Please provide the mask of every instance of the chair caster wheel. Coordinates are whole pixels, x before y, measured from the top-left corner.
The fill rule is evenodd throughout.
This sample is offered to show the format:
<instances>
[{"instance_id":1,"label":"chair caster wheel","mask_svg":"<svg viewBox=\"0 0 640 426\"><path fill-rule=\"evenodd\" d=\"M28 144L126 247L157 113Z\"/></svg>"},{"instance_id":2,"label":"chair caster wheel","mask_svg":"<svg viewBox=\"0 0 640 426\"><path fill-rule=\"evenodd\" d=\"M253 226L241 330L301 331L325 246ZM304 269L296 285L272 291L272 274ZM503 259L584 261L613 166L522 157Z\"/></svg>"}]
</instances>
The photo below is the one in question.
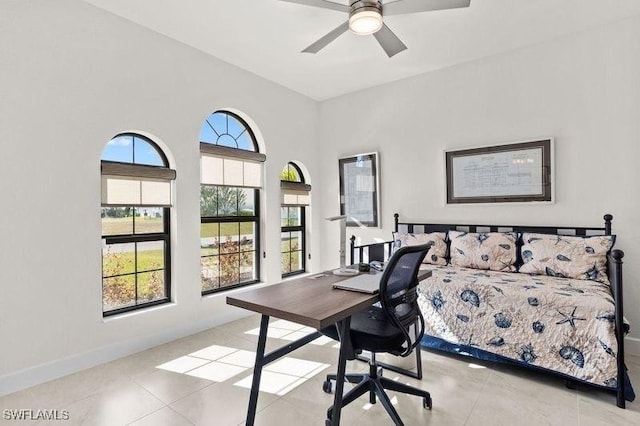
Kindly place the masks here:
<instances>
[{"instance_id":1,"label":"chair caster wheel","mask_svg":"<svg viewBox=\"0 0 640 426\"><path fill-rule=\"evenodd\" d=\"M432 410L432 400L430 396L429 397L425 397L423 400L423 408L425 409Z\"/></svg>"},{"instance_id":2,"label":"chair caster wheel","mask_svg":"<svg viewBox=\"0 0 640 426\"><path fill-rule=\"evenodd\" d=\"M322 388L324 392L329 394L332 392L332 388L331 381L329 380L327 380L323 382Z\"/></svg>"}]
</instances>

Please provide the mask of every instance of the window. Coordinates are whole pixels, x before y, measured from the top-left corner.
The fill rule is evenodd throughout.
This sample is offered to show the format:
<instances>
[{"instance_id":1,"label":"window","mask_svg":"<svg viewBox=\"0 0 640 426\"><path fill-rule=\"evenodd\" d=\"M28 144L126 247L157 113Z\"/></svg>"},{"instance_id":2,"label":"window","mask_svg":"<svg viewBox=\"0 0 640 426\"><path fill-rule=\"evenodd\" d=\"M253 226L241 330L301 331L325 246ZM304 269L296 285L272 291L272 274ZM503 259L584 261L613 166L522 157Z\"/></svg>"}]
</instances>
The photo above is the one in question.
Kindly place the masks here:
<instances>
[{"instance_id":1,"label":"window","mask_svg":"<svg viewBox=\"0 0 640 426\"><path fill-rule=\"evenodd\" d=\"M170 275L170 241L169 228L171 197L171 180L175 179L175 171L169 168L167 159L161 149L148 138L135 134L120 134L108 142L101 156L102 202L101 216L102 228L102 261L103 316L107 316L140 308L168 302L171 296Z\"/></svg>"},{"instance_id":2,"label":"window","mask_svg":"<svg viewBox=\"0 0 640 426\"><path fill-rule=\"evenodd\" d=\"M302 172L294 163L288 163L281 173L281 189L282 195L281 218L281 271L283 277L299 274L305 272L306 241L305 234L306 213L305 208L309 203L309 193L311 189L310 185L305 184Z\"/></svg>"},{"instance_id":3,"label":"window","mask_svg":"<svg viewBox=\"0 0 640 426\"><path fill-rule=\"evenodd\" d=\"M201 277L202 293L207 294L253 283L259 282L259 226L260 220L259 201L262 176L262 164L266 157L258 151L254 135L249 126L238 116L228 111L219 111L210 115L202 125L200 136L201 166Z\"/></svg>"}]
</instances>

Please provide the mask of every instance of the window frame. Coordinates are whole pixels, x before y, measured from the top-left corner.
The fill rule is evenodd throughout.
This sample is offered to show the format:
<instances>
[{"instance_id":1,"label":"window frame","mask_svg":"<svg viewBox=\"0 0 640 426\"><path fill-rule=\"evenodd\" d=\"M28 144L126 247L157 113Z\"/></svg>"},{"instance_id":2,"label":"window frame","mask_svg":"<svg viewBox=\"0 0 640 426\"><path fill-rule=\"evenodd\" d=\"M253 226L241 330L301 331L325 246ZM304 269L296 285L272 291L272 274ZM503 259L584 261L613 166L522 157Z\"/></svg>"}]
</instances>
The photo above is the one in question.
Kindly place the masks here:
<instances>
[{"instance_id":1,"label":"window frame","mask_svg":"<svg viewBox=\"0 0 640 426\"><path fill-rule=\"evenodd\" d=\"M201 180L200 187L207 186L220 188L224 187L240 189L252 189L254 194L254 214L250 216L240 215L239 208L237 215L212 216L203 216L200 209L201 240L202 238L202 225L208 223L215 223L219 224L228 223L253 223L254 229L254 255L253 262L255 274L255 278L247 281L240 281L235 284L226 285L204 291L202 277L200 281L201 295L205 296L255 284L260 282L261 252L261 211L260 204L262 188L247 186L231 186L203 184ZM254 132L246 121L237 114L226 110L219 110L209 115L203 124L209 126L218 134L209 122L209 118L215 114L222 114L232 117L246 129L239 134L238 138L246 132L253 145L253 151L240 148L233 148L215 143L200 141L200 148L201 156L204 154L222 158L233 158L258 162L264 162L267 157L259 152L258 145ZM217 255L204 256L200 253L200 259L217 256L219 260L221 255L219 249ZM220 133L219 138L226 133ZM239 246L239 253L243 252ZM200 269L202 274L202 263Z\"/></svg>"},{"instance_id":2,"label":"window frame","mask_svg":"<svg viewBox=\"0 0 640 426\"><path fill-rule=\"evenodd\" d=\"M281 226L281 249L280 253L281 257L281 274L282 278L285 278L306 273L306 263L307 257L306 242L307 238L306 233L306 207L303 205L297 206L281 205L281 219L282 217L282 209L300 208L299 222L300 224L296 226ZM291 270L288 272L283 272L282 263L284 254L287 253L291 254L294 251L284 251L282 248L282 234L286 232L288 233L295 232L300 232L301 238L301 249L300 253L301 257L301 269ZM281 182L291 182L305 184L305 178L299 166L292 162L288 162L283 170L294 169L299 179L300 180L281 180ZM289 269L291 269L292 264L290 259L289 265ZM289 216L289 211L287 211L287 219Z\"/></svg>"},{"instance_id":3,"label":"window frame","mask_svg":"<svg viewBox=\"0 0 640 426\"><path fill-rule=\"evenodd\" d=\"M300 225L296 226L281 226L281 237L283 233L300 232L302 241L301 244L301 249L300 253L302 262L301 263L301 269L292 270L289 272L283 273L281 267L281 272L282 278L285 278L305 273L306 271L306 211L304 206L292 207L294 206L281 206L281 209L300 208ZM281 256L286 253L293 253L293 250L285 251L281 249ZM290 269L292 265L291 260L289 263Z\"/></svg>"},{"instance_id":4,"label":"window frame","mask_svg":"<svg viewBox=\"0 0 640 426\"><path fill-rule=\"evenodd\" d=\"M171 275L171 208L166 206L109 205L108 207L130 207L133 211L133 226L132 233L128 234L104 235L101 231L102 251L101 255L102 261L101 272L102 302L102 314L104 318L171 302L172 294ZM147 271L137 271L137 243L154 242L162 241L164 245L163 256L164 284L164 297L150 302L137 303L138 295L138 275ZM135 279L135 305L123 307L105 311L104 294L104 282L107 277L133 275ZM115 244L133 244L136 249L134 253L134 270L130 273L105 277L104 272L104 246ZM163 232L136 234L135 224L136 218L135 211L146 207L158 208L162 210ZM115 136L110 140L123 136L130 136L134 139L132 149L135 153L135 138L141 139L154 148L164 163L164 167L160 166L152 166L136 163L126 163L108 160L101 160L101 164L118 165L136 165L155 168L159 170L166 169L170 170L168 160L162 149L148 137L135 133L122 133ZM136 157L132 157L134 162ZM101 209L106 207L101 205Z\"/></svg>"}]
</instances>

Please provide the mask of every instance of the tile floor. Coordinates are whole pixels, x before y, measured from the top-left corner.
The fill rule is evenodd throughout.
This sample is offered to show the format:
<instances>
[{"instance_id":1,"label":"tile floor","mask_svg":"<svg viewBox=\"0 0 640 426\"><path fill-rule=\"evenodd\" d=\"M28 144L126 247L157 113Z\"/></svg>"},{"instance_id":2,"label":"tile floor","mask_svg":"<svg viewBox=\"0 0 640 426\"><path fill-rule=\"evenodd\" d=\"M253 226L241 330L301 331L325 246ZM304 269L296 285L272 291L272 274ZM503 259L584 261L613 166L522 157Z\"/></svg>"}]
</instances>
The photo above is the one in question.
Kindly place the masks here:
<instances>
[{"instance_id":1,"label":"tile floor","mask_svg":"<svg viewBox=\"0 0 640 426\"><path fill-rule=\"evenodd\" d=\"M0 409L56 409L69 411L69 420L44 422L0 420L0 424L29 424L171 426L194 425L243 425L247 407L259 316L255 315L56 380L0 398ZM424 379L419 381L387 371L385 375L431 391L434 407L432 411L423 410L421 398L391 393L396 408L407 425L614 425L640 425L640 402L628 403L626 411L616 408L614 395L583 386L575 390L566 389L563 381L556 378L502 365L488 364L465 358L423 351ZM322 392L323 376L333 370L338 357L335 342L323 337L264 368L256 425L323 425L327 407L331 405L333 396ZM370 406L365 396L342 411L342 425L391 425L391 421L380 404ZM313 330L283 321L272 320L266 350L275 348ZM640 356L628 356L628 363L632 382L640 387ZM366 363L349 362L348 370L366 371Z\"/></svg>"}]
</instances>

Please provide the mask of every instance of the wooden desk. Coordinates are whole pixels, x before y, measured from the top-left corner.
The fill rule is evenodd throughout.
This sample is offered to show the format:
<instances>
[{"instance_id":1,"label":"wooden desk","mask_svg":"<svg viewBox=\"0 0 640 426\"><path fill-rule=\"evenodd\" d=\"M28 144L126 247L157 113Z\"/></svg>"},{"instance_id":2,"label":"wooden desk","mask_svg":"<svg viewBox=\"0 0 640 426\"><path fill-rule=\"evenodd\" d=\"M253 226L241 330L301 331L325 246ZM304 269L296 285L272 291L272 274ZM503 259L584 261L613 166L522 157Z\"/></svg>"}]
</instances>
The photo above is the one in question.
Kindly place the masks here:
<instances>
[{"instance_id":1,"label":"wooden desk","mask_svg":"<svg viewBox=\"0 0 640 426\"><path fill-rule=\"evenodd\" d=\"M255 418L261 373L264 366L321 336L321 332L316 332L288 344L267 354L265 350L269 318L271 316L309 326L319 330L336 323L340 338L340 350L331 425L339 425L346 363L346 359L356 359L350 340L350 325L351 315L365 309L379 300L378 295L335 289L331 287L335 283L351 277L335 276L330 272L324 272L324 276L315 275L261 288L247 290L227 297L227 304L247 309L262 314L254 371L246 422L246 426L253 426ZM430 275L429 272L419 274L420 281Z\"/></svg>"},{"instance_id":2,"label":"wooden desk","mask_svg":"<svg viewBox=\"0 0 640 426\"><path fill-rule=\"evenodd\" d=\"M239 307L266 315L294 322L318 329L327 327L356 312L364 310L378 300L378 295L333 289L331 285L352 277L337 276L325 271L325 275L314 279L318 274L281 283L271 286L253 289L227 297L227 303Z\"/></svg>"},{"instance_id":3,"label":"wooden desk","mask_svg":"<svg viewBox=\"0 0 640 426\"><path fill-rule=\"evenodd\" d=\"M340 352L331 425L339 425L346 363L347 358L353 359L355 356L349 339L350 317L353 313L360 311L378 301L378 295L333 289L332 284L350 278L336 275L326 271L324 276L315 275L256 289L252 289L227 297L227 304L247 309L262 314L251 390L246 422L246 426L253 426L255 418L261 373L264 366L282 357L321 336L321 332L316 332L288 344L265 355L265 350L269 318L271 316L301 324L318 329L337 324L340 336Z\"/></svg>"}]
</instances>

